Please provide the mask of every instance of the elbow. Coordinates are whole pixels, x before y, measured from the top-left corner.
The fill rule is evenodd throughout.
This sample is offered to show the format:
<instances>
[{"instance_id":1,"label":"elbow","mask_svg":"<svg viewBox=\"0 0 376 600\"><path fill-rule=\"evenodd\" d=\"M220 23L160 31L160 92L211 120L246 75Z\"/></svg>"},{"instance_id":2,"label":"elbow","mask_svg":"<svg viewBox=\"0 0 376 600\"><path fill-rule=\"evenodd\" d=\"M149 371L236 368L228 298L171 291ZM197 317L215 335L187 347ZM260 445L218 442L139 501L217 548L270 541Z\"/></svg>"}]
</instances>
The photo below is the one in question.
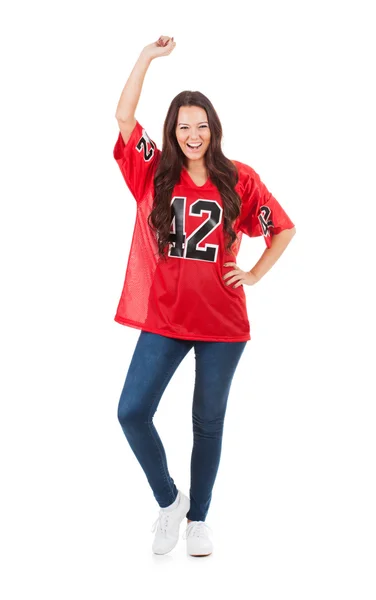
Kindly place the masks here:
<instances>
[{"instance_id":1,"label":"elbow","mask_svg":"<svg viewBox=\"0 0 376 600\"><path fill-rule=\"evenodd\" d=\"M118 122L121 122L126 123L134 120L135 118L134 114L129 114L125 116L124 114L122 115L116 112L115 117Z\"/></svg>"}]
</instances>

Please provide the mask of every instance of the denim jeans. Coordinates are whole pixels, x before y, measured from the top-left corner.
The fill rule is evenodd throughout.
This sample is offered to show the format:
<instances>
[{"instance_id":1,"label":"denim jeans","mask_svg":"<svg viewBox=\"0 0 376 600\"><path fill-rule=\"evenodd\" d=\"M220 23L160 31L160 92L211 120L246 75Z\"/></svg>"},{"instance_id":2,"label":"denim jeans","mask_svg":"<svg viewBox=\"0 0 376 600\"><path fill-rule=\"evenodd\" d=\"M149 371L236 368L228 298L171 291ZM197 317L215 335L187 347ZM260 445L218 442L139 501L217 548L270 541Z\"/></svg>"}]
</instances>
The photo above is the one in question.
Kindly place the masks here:
<instances>
[{"instance_id":1,"label":"denim jeans","mask_svg":"<svg viewBox=\"0 0 376 600\"><path fill-rule=\"evenodd\" d=\"M193 346L195 350L195 381L192 410L193 434L194 441L191 458L190 507L186 517L191 521L205 521L211 500L213 487L216 477L220 460L225 413L232 379L239 361L247 342L211 342L172 338L142 330L138 339L128 370L118 406L118 419L130 446L145 474L155 497L160 507L166 507L176 499L178 490L173 479L169 473L164 447L152 420L164 391L167 385L180 363Z\"/></svg>"}]
</instances>

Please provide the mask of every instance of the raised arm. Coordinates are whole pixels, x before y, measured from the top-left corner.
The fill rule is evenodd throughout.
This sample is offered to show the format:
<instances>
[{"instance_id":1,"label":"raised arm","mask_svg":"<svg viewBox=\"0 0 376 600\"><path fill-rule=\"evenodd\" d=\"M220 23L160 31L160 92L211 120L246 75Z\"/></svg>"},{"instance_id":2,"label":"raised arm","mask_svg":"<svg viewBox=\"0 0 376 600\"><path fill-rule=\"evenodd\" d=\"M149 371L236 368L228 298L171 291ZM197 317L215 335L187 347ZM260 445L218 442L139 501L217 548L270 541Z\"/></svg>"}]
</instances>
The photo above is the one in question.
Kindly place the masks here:
<instances>
[{"instance_id":1,"label":"raised arm","mask_svg":"<svg viewBox=\"0 0 376 600\"><path fill-rule=\"evenodd\" d=\"M145 46L141 52L120 96L115 116L118 122L122 137L126 145L136 124L135 113L139 100L145 75L150 64L153 59L160 56L165 56L171 53L176 44L173 39L167 36L161 36L157 41Z\"/></svg>"}]
</instances>

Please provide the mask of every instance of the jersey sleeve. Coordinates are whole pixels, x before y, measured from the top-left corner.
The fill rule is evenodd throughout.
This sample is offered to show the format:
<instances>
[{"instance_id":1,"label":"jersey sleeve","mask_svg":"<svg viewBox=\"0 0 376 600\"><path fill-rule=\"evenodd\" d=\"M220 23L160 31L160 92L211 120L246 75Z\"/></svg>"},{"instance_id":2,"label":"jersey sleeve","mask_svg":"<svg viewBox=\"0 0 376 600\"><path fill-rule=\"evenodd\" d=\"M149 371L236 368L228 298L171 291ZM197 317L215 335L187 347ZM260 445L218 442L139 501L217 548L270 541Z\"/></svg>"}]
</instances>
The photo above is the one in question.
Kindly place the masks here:
<instances>
[{"instance_id":1,"label":"jersey sleeve","mask_svg":"<svg viewBox=\"0 0 376 600\"><path fill-rule=\"evenodd\" d=\"M120 131L113 151L113 155L119 166L120 170L129 189L137 202L141 202L149 190L153 183L155 168L159 158L160 152L155 143L148 135L146 131L136 119L136 124L127 143L125 144Z\"/></svg>"},{"instance_id":2,"label":"jersey sleeve","mask_svg":"<svg viewBox=\"0 0 376 600\"><path fill-rule=\"evenodd\" d=\"M242 183L242 194L241 192L242 203L241 212L239 220L239 229L250 237L263 236L267 247L271 247L271 237L286 229L290 229L295 226L293 222L282 207L277 200L269 191L256 171L247 165L240 163L240 176Z\"/></svg>"}]
</instances>

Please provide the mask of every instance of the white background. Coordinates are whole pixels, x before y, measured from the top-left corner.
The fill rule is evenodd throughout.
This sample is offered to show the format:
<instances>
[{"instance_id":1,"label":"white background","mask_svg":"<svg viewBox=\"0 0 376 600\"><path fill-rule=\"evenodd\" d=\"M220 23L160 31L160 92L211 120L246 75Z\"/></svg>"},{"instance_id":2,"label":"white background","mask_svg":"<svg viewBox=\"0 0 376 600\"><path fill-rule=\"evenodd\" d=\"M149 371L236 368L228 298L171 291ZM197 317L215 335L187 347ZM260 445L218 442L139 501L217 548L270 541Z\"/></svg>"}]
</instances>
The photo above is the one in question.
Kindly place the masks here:
<instances>
[{"instance_id":1,"label":"white background","mask_svg":"<svg viewBox=\"0 0 376 600\"><path fill-rule=\"evenodd\" d=\"M370 2L241 2L237 0L225 4L197 2L20 2L1 10L2 87L1 100L1 232L2 286L1 497L2 595L3 599L78 599L169 598L248 597L258 600L375 599L375 389L373 377L375 350L374 295L375 160L374 25ZM245 287L252 335L233 379L226 417L221 460L207 522L214 532L214 553L200 560L187 556L183 539L169 555L153 556L151 527L160 509L117 421L117 404L139 332L113 321L122 286L137 208L112 155L118 132L115 111L124 84L142 48L162 35L174 36L177 45L171 55L152 61L135 115L160 148L164 118L171 100L183 89L199 90L210 98L223 125L223 153L253 167L296 225L297 233L282 257L256 286ZM165 446L170 473L179 488L188 493L192 433L191 410L195 359L192 350L173 376L156 413L155 424ZM237 264L248 271L266 248L262 238L243 238Z\"/></svg>"}]
</instances>

